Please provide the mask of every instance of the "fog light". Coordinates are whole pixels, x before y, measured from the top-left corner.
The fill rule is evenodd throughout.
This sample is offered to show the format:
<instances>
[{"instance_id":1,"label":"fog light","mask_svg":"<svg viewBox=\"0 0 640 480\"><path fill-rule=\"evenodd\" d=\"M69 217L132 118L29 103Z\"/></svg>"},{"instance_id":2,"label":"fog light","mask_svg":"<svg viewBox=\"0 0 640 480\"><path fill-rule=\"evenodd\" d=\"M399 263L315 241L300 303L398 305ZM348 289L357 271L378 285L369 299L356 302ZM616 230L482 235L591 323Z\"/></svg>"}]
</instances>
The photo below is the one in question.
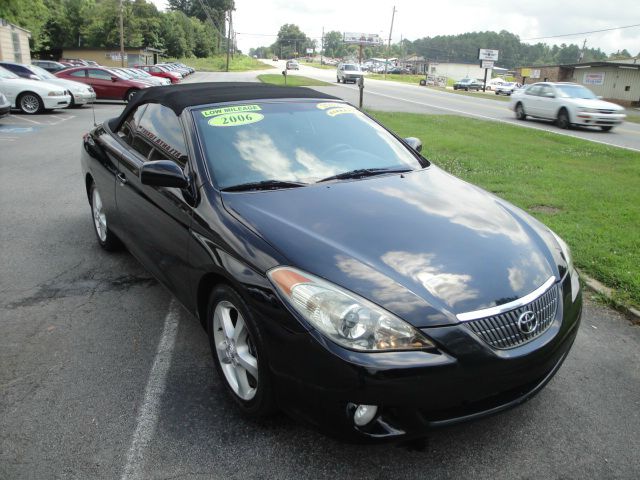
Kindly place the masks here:
<instances>
[{"instance_id":1,"label":"fog light","mask_svg":"<svg viewBox=\"0 0 640 480\"><path fill-rule=\"evenodd\" d=\"M363 426L371 422L377 413L378 407L374 405L359 405L356 409L354 413L354 421L355 425L359 426Z\"/></svg>"}]
</instances>

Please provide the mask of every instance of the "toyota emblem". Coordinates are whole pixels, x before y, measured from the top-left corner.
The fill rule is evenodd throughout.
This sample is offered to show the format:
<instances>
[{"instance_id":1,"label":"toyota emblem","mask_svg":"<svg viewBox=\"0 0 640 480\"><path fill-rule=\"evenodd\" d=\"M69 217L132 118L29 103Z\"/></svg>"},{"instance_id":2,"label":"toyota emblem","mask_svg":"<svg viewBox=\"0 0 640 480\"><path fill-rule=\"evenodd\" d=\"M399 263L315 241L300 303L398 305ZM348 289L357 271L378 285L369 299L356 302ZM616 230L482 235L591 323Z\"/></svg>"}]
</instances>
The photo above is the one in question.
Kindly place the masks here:
<instances>
[{"instance_id":1,"label":"toyota emblem","mask_svg":"<svg viewBox=\"0 0 640 480\"><path fill-rule=\"evenodd\" d=\"M531 311L527 310L519 316L517 324L519 329L522 333L526 335L534 333L538 327L538 320L535 314Z\"/></svg>"}]
</instances>

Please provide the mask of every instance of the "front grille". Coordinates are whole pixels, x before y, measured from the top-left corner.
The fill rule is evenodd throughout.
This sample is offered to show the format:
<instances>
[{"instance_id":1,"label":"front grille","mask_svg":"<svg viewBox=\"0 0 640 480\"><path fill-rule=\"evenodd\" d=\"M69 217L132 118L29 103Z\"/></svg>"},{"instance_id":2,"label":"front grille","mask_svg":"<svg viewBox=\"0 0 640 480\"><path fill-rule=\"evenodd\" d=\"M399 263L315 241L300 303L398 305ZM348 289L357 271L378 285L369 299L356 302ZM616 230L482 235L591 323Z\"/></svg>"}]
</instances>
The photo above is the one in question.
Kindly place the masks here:
<instances>
[{"instance_id":1,"label":"front grille","mask_svg":"<svg viewBox=\"0 0 640 480\"><path fill-rule=\"evenodd\" d=\"M612 110L604 109L600 109L599 108L598 113L603 114L612 114L615 112Z\"/></svg>"},{"instance_id":2,"label":"front grille","mask_svg":"<svg viewBox=\"0 0 640 480\"><path fill-rule=\"evenodd\" d=\"M557 311L559 300L559 288L555 284L544 293L534 300L525 305L504 313L467 322L464 325L493 348L502 349L508 349L520 346L534 339L546 331L552 323ZM534 312L539 326L531 333L523 333L518 326L518 319L526 311Z\"/></svg>"}]
</instances>

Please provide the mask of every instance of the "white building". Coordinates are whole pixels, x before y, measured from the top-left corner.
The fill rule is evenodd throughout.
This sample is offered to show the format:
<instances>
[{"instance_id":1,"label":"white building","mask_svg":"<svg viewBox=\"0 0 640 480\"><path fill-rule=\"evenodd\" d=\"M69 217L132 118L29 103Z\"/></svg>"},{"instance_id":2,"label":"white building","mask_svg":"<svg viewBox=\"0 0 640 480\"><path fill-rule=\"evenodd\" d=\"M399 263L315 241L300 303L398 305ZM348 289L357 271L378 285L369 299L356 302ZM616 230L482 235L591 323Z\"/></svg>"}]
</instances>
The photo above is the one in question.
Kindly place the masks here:
<instances>
[{"instance_id":1,"label":"white building","mask_svg":"<svg viewBox=\"0 0 640 480\"><path fill-rule=\"evenodd\" d=\"M27 64L31 63L29 40L32 34L27 30L12 24L0 17L0 60L23 63Z\"/></svg>"},{"instance_id":2,"label":"white building","mask_svg":"<svg viewBox=\"0 0 640 480\"><path fill-rule=\"evenodd\" d=\"M480 67L478 62L472 64L458 63L429 62L427 66L429 74L447 77L456 81L466 77L480 80L484 80L485 70ZM492 78L492 69L488 69L487 74L487 79Z\"/></svg>"}]
</instances>

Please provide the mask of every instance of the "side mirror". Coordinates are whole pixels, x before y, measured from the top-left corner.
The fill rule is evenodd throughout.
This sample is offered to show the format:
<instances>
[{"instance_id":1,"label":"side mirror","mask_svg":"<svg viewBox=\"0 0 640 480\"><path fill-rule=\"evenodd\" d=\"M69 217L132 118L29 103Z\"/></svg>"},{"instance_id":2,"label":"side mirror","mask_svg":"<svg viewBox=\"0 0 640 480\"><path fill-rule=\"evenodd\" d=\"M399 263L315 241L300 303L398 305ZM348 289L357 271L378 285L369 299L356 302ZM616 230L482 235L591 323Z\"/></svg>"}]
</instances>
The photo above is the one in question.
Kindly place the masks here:
<instances>
[{"instance_id":1,"label":"side mirror","mask_svg":"<svg viewBox=\"0 0 640 480\"><path fill-rule=\"evenodd\" d=\"M419 138L413 137L408 137L403 140L412 148L412 149L419 153L421 153L423 147L422 142Z\"/></svg>"},{"instance_id":2,"label":"side mirror","mask_svg":"<svg viewBox=\"0 0 640 480\"><path fill-rule=\"evenodd\" d=\"M165 187L170 187L183 189L188 187L189 183L181 168L174 162L170 160L159 160L144 163L140 170L140 177L141 183L145 185Z\"/></svg>"},{"instance_id":3,"label":"side mirror","mask_svg":"<svg viewBox=\"0 0 640 480\"><path fill-rule=\"evenodd\" d=\"M118 77L114 76L111 76L111 80L112 82L116 82L118 81Z\"/></svg>"}]
</instances>

